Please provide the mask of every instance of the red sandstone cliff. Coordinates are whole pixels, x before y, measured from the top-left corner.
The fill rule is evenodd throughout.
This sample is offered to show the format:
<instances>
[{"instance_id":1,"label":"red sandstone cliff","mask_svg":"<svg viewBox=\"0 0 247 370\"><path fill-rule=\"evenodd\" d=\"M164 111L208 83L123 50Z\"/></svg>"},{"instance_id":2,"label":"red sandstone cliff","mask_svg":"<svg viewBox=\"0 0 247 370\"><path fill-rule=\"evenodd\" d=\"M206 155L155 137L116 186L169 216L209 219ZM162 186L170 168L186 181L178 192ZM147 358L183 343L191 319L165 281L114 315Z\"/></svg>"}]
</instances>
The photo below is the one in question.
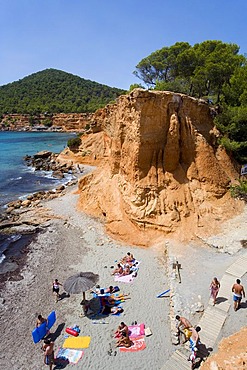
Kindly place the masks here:
<instances>
[{"instance_id":1,"label":"red sandstone cliff","mask_svg":"<svg viewBox=\"0 0 247 370\"><path fill-rule=\"evenodd\" d=\"M128 95L121 96L116 103L97 111L93 119L100 132L83 136L79 156L84 162L101 164L97 170L80 181L79 186L81 207L92 214L99 216L104 215L108 230L124 238L130 233L138 242L138 230L157 230L168 233L181 230L193 233L199 228L211 229L229 213L236 211L237 203L230 198L228 191L229 186L238 176L232 163L223 148L216 146L218 132L214 126L209 105L191 97L170 92L159 92L137 89Z\"/></svg>"}]
</instances>

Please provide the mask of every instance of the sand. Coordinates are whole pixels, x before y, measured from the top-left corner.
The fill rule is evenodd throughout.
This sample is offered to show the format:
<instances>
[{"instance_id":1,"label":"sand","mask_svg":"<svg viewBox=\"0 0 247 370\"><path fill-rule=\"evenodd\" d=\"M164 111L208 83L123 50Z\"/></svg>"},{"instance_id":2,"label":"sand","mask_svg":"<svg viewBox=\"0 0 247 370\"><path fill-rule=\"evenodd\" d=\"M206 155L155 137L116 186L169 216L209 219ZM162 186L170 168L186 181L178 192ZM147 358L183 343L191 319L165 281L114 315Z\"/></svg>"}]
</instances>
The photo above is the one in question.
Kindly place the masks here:
<instances>
[{"instance_id":1,"label":"sand","mask_svg":"<svg viewBox=\"0 0 247 370\"><path fill-rule=\"evenodd\" d=\"M201 313L195 313L195 307L199 302L206 307L209 297L209 284L214 275L220 279L227 267L233 263L245 250L239 246L240 240L247 240L246 228L242 228L238 234L238 243L234 251L229 254L195 238L191 243L183 244L170 238L166 238L157 244L144 249L120 243L105 234L103 225L98 221L76 210L77 196L74 189L69 191L63 196L44 203L46 207L51 209L55 217L47 225L46 231L38 235L37 240L31 244L26 265L22 271L23 279L18 281L8 281L1 293L0 309L1 319L1 345L0 362L1 368L8 370L37 370L48 368L43 362L43 354L40 348L42 343L34 344L31 335L38 313L47 316L52 310L56 310L57 320L52 330L55 335L55 353L64 341L65 328L77 324L81 330L81 335L91 336L90 348L85 349L83 358L76 365L67 365L67 368L84 369L161 369L177 346L172 345L171 330L174 314L185 315L196 325ZM131 299L123 303L124 313L118 317L111 315L104 320L109 324L94 324L88 317L80 317L82 295L74 295L67 297L63 293L63 299L56 304L51 292L52 282L56 277L61 282L78 271L91 271L100 275L100 286L119 285L122 293L130 293ZM152 335L145 338L146 349L135 353L121 353L115 346L114 332L121 320L129 325L134 321L144 324L152 330ZM131 284L115 283L111 273L111 267L130 250L141 263L138 275ZM246 324L246 308L234 313L231 307L222 335L227 336L234 333ZM247 222L245 213L232 221L217 239L225 237L226 233L231 236L230 229L236 230L237 225ZM171 264L177 260L181 263L181 284L175 276ZM157 299L156 294L172 288L172 297ZM246 274L242 282L247 286ZM87 291L87 299L92 296Z\"/></svg>"}]
</instances>

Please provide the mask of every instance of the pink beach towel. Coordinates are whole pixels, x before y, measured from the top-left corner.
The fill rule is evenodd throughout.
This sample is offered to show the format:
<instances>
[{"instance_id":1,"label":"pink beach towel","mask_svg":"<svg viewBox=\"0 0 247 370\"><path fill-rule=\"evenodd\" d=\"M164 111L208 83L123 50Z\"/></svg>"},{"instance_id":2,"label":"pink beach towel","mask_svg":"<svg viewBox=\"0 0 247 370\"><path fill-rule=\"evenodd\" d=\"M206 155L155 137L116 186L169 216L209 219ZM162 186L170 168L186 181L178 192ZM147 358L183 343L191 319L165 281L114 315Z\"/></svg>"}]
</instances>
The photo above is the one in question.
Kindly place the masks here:
<instances>
[{"instance_id":1,"label":"pink beach towel","mask_svg":"<svg viewBox=\"0 0 247 370\"><path fill-rule=\"evenodd\" d=\"M144 332L145 326L144 322L143 324L135 325L128 326L129 331L129 335L131 339L139 337L145 335L145 330Z\"/></svg>"},{"instance_id":2,"label":"pink beach towel","mask_svg":"<svg viewBox=\"0 0 247 370\"><path fill-rule=\"evenodd\" d=\"M131 339L133 343L133 345L132 346L128 348L124 347L120 347L120 352L135 352L143 350L146 348L146 344L143 336L135 338L133 338Z\"/></svg>"}]
</instances>

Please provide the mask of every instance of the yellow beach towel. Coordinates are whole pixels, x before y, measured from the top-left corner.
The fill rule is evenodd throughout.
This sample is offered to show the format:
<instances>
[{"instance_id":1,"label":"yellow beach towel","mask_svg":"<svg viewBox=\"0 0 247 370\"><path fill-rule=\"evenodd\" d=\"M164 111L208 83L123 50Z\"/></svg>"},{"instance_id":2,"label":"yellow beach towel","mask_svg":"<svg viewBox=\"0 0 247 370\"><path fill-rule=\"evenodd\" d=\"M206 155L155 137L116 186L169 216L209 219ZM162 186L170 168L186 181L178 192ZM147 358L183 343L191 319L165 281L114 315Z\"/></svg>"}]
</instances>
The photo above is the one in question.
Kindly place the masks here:
<instances>
[{"instance_id":1,"label":"yellow beach towel","mask_svg":"<svg viewBox=\"0 0 247 370\"><path fill-rule=\"evenodd\" d=\"M89 336L85 336L81 337L79 336L77 337L70 337L65 340L62 347L65 348L79 349L80 348L88 348L90 343L91 339Z\"/></svg>"}]
</instances>

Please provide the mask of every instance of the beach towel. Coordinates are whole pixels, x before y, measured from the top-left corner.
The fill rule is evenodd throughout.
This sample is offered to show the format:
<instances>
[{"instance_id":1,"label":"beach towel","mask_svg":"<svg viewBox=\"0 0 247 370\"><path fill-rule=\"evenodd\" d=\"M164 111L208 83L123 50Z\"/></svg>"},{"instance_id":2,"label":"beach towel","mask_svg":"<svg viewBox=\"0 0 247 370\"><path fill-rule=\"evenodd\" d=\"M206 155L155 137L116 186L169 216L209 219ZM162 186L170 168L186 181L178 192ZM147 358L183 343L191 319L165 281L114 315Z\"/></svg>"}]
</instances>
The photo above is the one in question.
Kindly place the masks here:
<instances>
[{"instance_id":1,"label":"beach towel","mask_svg":"<svg viewBox=\"0 0 247 370\"><path fill-rule=\"evenodd\" d=\"M145 324L141 323L143 324L135 325L128 326L129 332L129 336L132 340L132 338L136 338L144 335L145 333L144 328L145 330Z\"/></svg>"},{"instance_id":2,"label":"beach towel","mask_svg":"<svg viewBox=\"0 0 247 370\"><path fill-rule=\"evenodd\" d=\"M133 272L132 274L121 276L115 275L114 280L118 282L128 283L132 283L134 279L133 275L135 274Z\"/></svg>"},{"instance_id":3,"label":"beach towel","mask_svg":"<svg viewBox=\"0 0 247 370\"><path fill-rule=\"evenodd\" d=\"M120 347L119 346L120 352L135 352L143 350L146 348L146 344L143 336L135 338L133 338L131 339L133 343L133 345L132 346L128 348L124 347Z\"/></svg>"},{"instance_id":4,"label":"beach towel","mask_svg":"<svg viewBox=\"0 0 247 370\"><path fill-rule=\"evenodd\" d=\"M84 352L80 350L68 349L59 348L57 353L56 356L56 360L60 363L68 361L69 363L74 364L78 363L78 362L82 357L84 354Z\"/></svg>"},{"instance_id":5,"label":"beach towel","mask_svg":"<svg viewBox=\"0 0 247 370\"><path fill-rule=\"evenodd\" d=\"M80 336L76 337L70 337L66 339L65 340L63 344L63 348L79 349L80 348L88 348L90 344L91 339L89 336L85 336L83 337Z\"/></svg>"}]
</instances>

